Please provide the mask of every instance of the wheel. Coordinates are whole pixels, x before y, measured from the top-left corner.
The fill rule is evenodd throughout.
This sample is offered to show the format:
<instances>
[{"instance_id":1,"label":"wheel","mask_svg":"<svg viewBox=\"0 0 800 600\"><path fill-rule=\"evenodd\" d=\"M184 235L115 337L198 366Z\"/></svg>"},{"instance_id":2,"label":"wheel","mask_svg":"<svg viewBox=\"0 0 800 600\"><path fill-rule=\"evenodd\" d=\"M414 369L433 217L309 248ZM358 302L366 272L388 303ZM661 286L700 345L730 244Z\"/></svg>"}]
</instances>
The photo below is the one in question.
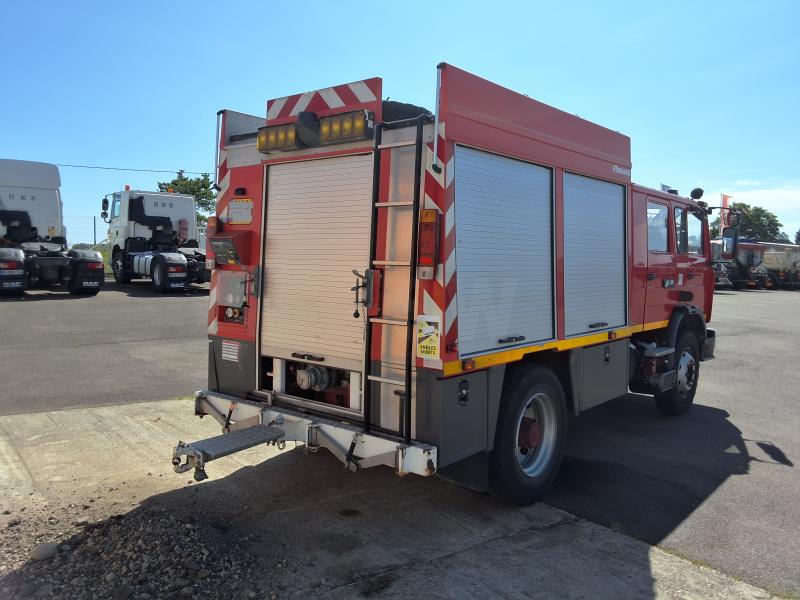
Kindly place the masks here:
<instances>
[{"instance_id":1,"label":"wheel","mask_svg":"<svg viewBox=\"0 0 800 600\"><path fill-rule=\"evenodd\" d=\"M160 293L164 293L166 290L166 283L167 277L166 266L163 260L156 260L152 268L151 277L151 283L154 290Z\"/></svg>"},{"instance_id":2,"label":"wheel","mask_svg":"<svg viewBox=\"0 0 800 600\"><path fill-rule=\"evenodd\" d=\"M130 273L124 270L123 256L123 252L119 251L112 256L112 269L115 282L119 284L125 284L130 283L131 279Z\"/></svg>"},{"instance_id":3,"label":"wheel","mask_svg":"<svg viewBox=\"0 0 800 600\"><path fill-rule=\"evenodd\" d=\"M518 504L529 504L541 498L549 489L557 474L561 459L562 447L566 432L566 413L564 393L560 381L550 369L536 365L516 375L510 380L502 398L491 461L493 487L500 495Z\"/></svg>"},{"instance_id":4,"label":"wheel","mask_svg":"<svg viewBox=\"0 0 800 600\"><path fill-rule=\"evenodd\" d=\"M768 276L770 285L772 289L779 289L781 286L779 278L777 274L773 272L769 272Z\"/></svg>"},{"instance_id":5,"label":"wheel","mask_svg":"<svg viewBox=\"0 0 800 600\"><path fill-rule=\"evenodd\" d=\"M676 380L672 388L664 392L656 392L655 397L656 405L661 412L668 415L680 415L686 413L690 408L693 402L699 378L699 349L698 342L693 333L688 330L685 330L679 334L675 352L676 360Z\"/></svg>"}]
</instances>

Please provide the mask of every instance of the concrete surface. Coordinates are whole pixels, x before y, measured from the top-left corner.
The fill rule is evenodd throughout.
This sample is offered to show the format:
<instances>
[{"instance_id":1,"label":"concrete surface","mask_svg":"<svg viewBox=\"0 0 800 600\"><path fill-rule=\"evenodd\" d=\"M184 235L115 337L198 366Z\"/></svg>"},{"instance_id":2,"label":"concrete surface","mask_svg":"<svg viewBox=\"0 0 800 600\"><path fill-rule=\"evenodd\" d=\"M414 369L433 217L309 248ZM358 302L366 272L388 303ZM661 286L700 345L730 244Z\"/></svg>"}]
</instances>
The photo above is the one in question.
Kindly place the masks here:
<instances>
[{"instance_id":1,"label":"concrete surface","mask_svg":"<svg viewBox=\"0 0 800 600\"><path fill-rule=\"evenodd\" d=\"M718 329L717 359L704 364L695 406L689 414L678 418L661 417L649 397L630 395L588 412L571 423L567 456L549 504L776 592L800 597L800 539L797 518L800 501L800 474L796 467L800 453L800 415L796 405L800 380L795 364L800 338L800 293L780 291L717 292L712 325ZM164 296L154 295L145 282L126 287L111 286L95 299L37 292L24 299L0 301L4 335L18 352L0 352L0 416L80 406L117 404L187 395L206 383L206 291ZM128 443L139 434L123 426L110 439ZM176 439L166 437L159 452L167 452ZM8 448L6 465L20 463ZM136 450L134 466L146 458L144 451ZM94 430L87 424L80 434ZM178 416L189 418L189 408Z\"/></svg>"},{"instance_id":2,"label":"concrete surface","mask_svg":"<svg viewBox=\"0 0 800 600\"><path fill-rule=\"evenodd\" d=\"M61 504L90 500L84 513L92 522L101 522L122 511L170 512L212 524L225 535L251 539L250 550L273 557L292 567L263 573L280 597L380 598L769 598L766 592L544 504L519 509L435 479L398 478L388 469L374 469L357 475L347 474L330 454L306 455L298 449L259 448L210 464L210 481L188 486L186 476L171 472L168 449L178 440L213 435L218 429L212 421L192 418L190 401L177 400L0 417L0 490L8 505L30 507L24 514L43 520ZM0 536L7 527L0 515ZM144 546L168 542L153 539Z\"/></svg>"},{"instance_id":3,"label":"concrete surface","mask_svg":"<svg viewBox=\"0 0 800 600\"><path fill-rule=\"evenodd\" d=\"M796 367L800 348L800 292L768 291L719 292L715 294L712 325L717 331L716 359L702 364L699 386L692 411L681 417L662 417L649 397L630 395L588 412L572 422L567 453L556 487L546 501L567 511L736 576L774 592L800 597L800 470L796 467L800 457L800 370Z\"/></svg>"},{"instance_id":4,"label":"concrete surface","mask_svg":"<svg viewBox=\"0 0 800 600\"><path fill-rule=\"evenodd\" d=\"M17 298L0 297L0 315L4 347L0 354L0 415L171 398L191 394L207 382L207 327L208 285L198 286L192 290L161 295L153 292L147 281L136 281L123 287L108 282L96 297L72 296L65 292L35 290Z\"/></svg>"}]
</instances>

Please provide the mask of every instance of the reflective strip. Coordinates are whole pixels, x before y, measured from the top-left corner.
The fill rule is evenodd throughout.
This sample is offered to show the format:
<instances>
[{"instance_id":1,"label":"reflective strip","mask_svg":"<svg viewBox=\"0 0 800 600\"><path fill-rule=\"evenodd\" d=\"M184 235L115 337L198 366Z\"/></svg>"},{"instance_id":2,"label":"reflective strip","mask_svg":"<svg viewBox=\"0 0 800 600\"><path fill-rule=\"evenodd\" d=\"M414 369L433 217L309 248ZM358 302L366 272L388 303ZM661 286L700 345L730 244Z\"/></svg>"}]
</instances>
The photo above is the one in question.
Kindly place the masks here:
<instances>
[{"instance_id":1,"label":"reflective strip","mask_svg":"<svg viewBox=\"0 0 800 600\"><path fill-rule=\"evenodd\" d=\"M325 88L327 89L320 90L319 93L330 109L331 108L338 108L344 106L345 104L333 88Z\"/></svg>"},{"instance_id":2,"label":"reflective strip","mask_svg":"<svg viewBox=\"0 0 800 600\"><path fill-rule=\"evenodd\" d=\"M290 116L297 116L300 112L304 111L310 102L316 92L306 92L300 96L295 105L290 112Z\"/></svg>"},{"instance_id":3,"label":"reflective strip","mask_svg":"<svg viewBox=\"0 0 800 600\"><path fill-rule=\"evenodd\" d=\"M347 84L359 101L363 103L375 101L376 99L375 95L363 81Z\"/></svg>"},{"instance_id":4,"label":"reflective strip","mask_svg":"<svg viewBox=\"0 0 800 600\"><path fill-rule=\"evenodd\" d=\"M268 109L267 116L267 120L272 120L277 118L287 101L288 97L285 97L276 99Z\"/></svg>"}]
</instances>

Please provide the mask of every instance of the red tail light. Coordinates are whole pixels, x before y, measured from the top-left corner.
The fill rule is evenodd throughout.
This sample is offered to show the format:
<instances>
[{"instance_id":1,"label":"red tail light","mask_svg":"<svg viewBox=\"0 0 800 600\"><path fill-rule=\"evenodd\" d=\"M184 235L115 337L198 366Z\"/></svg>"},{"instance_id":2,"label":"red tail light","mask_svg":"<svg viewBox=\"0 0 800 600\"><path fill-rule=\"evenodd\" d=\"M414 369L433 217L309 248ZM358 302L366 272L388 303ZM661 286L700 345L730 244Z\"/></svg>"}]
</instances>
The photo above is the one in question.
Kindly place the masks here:
<instances>
[{"instance_id":1,"label":"red tail light","mask_svg":"<svg viewBox=\"0 0 800 600\"><path fill-rule=\"evenodd\" d=\"M167 266L167 271L171 273L181 273L186 271L185 267L181 266Z\"/></svg>"},{"instance_id":2,"label":"red tail light","mask_svg":"<svg viewBox=\"0 0 800 600\"><path fill-rule=\"evenodd\" d=\"M6 261L4 262L0 262L0 269L18 269L22 268L22 263L15 261Z\"/></svg>"},{"instance_id":3,"label":"red tail light","mask_svg":"<svg viewBox=\"0 0 800 600\"><path fill-rule=\"evenodd\" d=\"M90 270L102 270L104 266L102 262L92 262L86 264L86 268Z\"/></svg>"},{"instance_id":4,"label":"red tail light","mask_svg":"<svg viewBox=\"0 0 800 600\"><path fill-rule=\"evenodd\" d=\"M439 237L439 211L435 209L425 209L420 211L418 238L417 259L417 278L423 280L431 280L435 278L438 253Z\"/></svg>"}]
</instances>

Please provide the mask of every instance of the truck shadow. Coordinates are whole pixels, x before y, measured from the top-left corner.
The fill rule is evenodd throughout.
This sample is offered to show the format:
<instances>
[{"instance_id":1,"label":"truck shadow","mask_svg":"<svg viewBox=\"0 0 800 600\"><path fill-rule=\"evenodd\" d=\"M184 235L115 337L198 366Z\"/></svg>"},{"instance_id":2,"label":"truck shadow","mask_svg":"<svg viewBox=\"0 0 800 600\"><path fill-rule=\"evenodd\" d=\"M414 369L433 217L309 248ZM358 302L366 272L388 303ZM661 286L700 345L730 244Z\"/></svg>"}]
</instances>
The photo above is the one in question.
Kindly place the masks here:
<instances>
[{"instance_id":1,"label":"truck shadow","mask_svg":"<svg viewBox=\"0 0 800 600\"><path fill-rule=\"evenodd\" d=\"M193 285L185 289L160 293L153 289L149 280L135 280L127 284L118 284L113 281L106 281L102 292L111 292L124 293L128 296L134 298L151 298L182 297L209 296L209 284Z\"/></svg>"},{"instance_id":2,"label":"truck shadow","mask_svg":"<svg viewBox=\"0 0 800 600\"><path fill-rule=\"evenodd\" d=\"M730 477L746 475L751 462L765 460L787 466L793 465L780 449L770 442L754 442L766 454L764 459L751 456L739 429L729 419L729 413L721 409L695 404L689 413L680 417L664 417L656 410L651 397L629 394L583 414L572 422L564 460L559 476L547 502L577 515L652 544L659 544Z\"/></svg>"},{"instance_id":3,"label":"truck shadow","mask_svg":"<svg viewBox=\"0 0 800 600\"><path fill-rule=\"evenodd\" d=\"M128 514L99 523L65 541L72 549L62 562L29 562L0 581L14 591L30 591L30 581L52 581L63 598L77 591L64 574L63 562L77 561L85 571L79 581L99 581L98 596L104 599L106 574L112 572L114 598L159 597L241 597L390 598L426 597L447 598L650 598L673 595L652 574L650 547L634 538L658 544L730 477L747 474L751 460L744 439L723 410L699 405L683 418L660 417L648 397L629 395L590 411L574 423L560 477L547 502L528 507L511 506L489 495L472 492L438 479L398 478L390 469L376 468L352 476L330 454L306 455L301 448L286 451L254 466L241 468L229 475L150 497ZM773 443L754 441L777 464L792 463ZM614 535L590 520L634 537ZM143 555L150 561L145 575L138 566ZM214 478L215 463L207 469Z\"/></svg>"}]
</instances>

